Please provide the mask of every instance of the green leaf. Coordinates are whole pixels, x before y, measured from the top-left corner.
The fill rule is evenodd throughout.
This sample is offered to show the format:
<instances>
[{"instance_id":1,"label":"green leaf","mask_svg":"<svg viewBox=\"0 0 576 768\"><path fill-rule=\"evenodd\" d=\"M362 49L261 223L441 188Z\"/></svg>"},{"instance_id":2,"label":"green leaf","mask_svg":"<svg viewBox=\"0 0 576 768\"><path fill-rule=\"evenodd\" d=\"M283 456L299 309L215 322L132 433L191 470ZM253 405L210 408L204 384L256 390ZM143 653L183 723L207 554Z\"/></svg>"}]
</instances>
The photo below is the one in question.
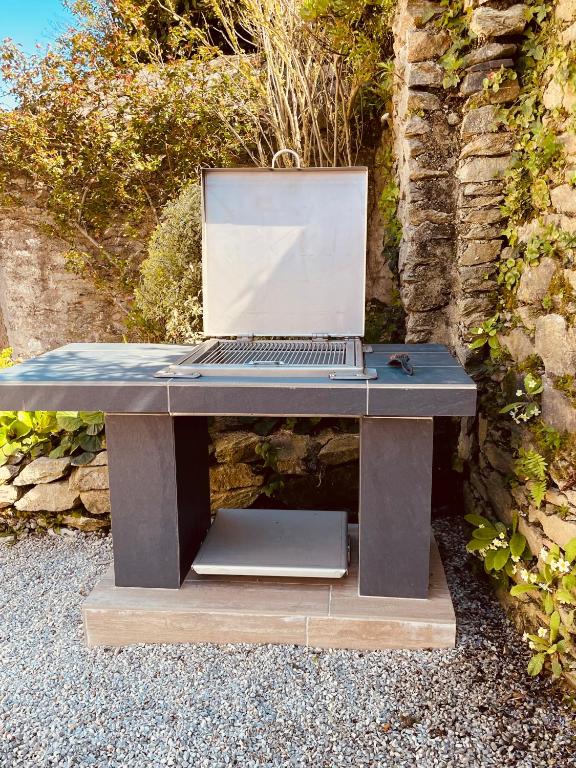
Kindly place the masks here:
<instances>
[{"instance_id":1,"label":"green leaf","mask_svg":"<svg viewBox=\"0 0 576 768\"><path fill-rule=\"evenodd\" d=\"M532 591L538 590L538 586L531 584L515 584L510 590L510 595L514 597L527 592Z\"/></svg>"},{"instance_id":2,"label":"green leaf","mask_svg":"<svg viewBox=\"0 0 576 768\"><path fill-rule=\"evenodd\" d=\"M508 547L504 549L504 548L496 550L493 562L493 566L494 570L501 570L505 566L509 559L510 555L510 551Z\"/></svg>"},{"instance_id":3,"label":"green leaf","mask_svg":"<svg viewBox=\"0 0 576 768\"><path fill-rule=\"evenodd\" d=\"M566 543L564 550L565 559L572 563L576 558L576 536Z\"/></svg>"},{"instance_id":4,"label":"green leaf","mask_svg":"<svg viewBox=\"0 0 576 768\"><path fill-rule=\"evenodd\" d=\"M474 538L488 543L492 541L493 539L498 537L498 532L493 528L478 528L473 531L472 536Z\"/></svg>"},{"instance_id":5,"label":"green leaf","mask_svg":"<svg viewBox=\"0 0 576 768\"><path fill-rule=\"evenodd\" d=\"M525 404L521 401L517 402L514 402L509 404L505 406L499 410L499 413L504 414L505 414L511 411L520 406L524 405Z\"/></svg>"},{"instance_id":6,"label":"green leaf","mask_svg":"<svg viewBox=\"0 0 576 768\"><path fill-rule=\"evenodd\" d=\"M561 677L563 669L557 657L552 659L551 660L551 668L554 679L555 678Z\"/></svg>"},{"instance_id":7,"label":"green leaf","mask_svg":"<svg viewBox=\"0 0 576 768\"><path fill-rule=\"evenodd\" d=\"M66 455L66 451L65 447L61 444L57 446L51 451L50 450L49 457L52 458L61 458Z\"/></svg>"},{"instance_id":8,"label":"green leaf","mask_svg":"<svg viewBox=\"0 0 576 768\"><path fill-rule=\"evenodd\" d=\"M486 547L486 543L478 539L473 539L467 543L466 548L468 552L473 552L481 550Z\"/></svg>"},{"instance_id":9,"label":"green leaf","mask_svg":"<svg viewBox=\"0 0 576 768\"><path fill-rule=\"evenodd\" d=\"M512 556L517 557L521 557L526 545L526 540L524 536L518 532L516 532L511 537L509 546Z\"/></svg>"},{"instance_id":10,"label":"green leaf","mask_svg":"<svg viewBox=\"0 0 576 768\"><path fill-rule=\"evenodd\" d=\"M524 379L524 386L527 393L531 395L540 394L543 390L543 386L541 378L531 373L527 373Z\"/></svg>"},{"instance_id":11,"label":"green leaf","mask_svg":"<svg viewBox=\"0 0 576 768\"><path fill-rule=\"evenodd\" d=\"M19 438L23 437L27 435L31 432L31 425L19 419L15 419L10 425L9 428L10 432L13 437Z\"/></svg>"},{"instance_id":12,"label":"green leaf","mask_svg":"<svg viewBox=\"0 0 576 768\"><path fill-rule=\"evenodd\" d=\"M545 612L548 616L552 614L554 610L554 601L550 592L544 592L542 599L543 606Z\"/></svg>"},{"instance_id":13,"label":"green leaf","mask_svg":"<svg viewBox=\"0 0 576 768\"><path fill-rule=\"evenodd\" d=\"M84 452L72 458L71 464L74 466L82 466L87 464L91 462L95 458L96 454L91 452Z\"/></svg>"},{"instance_id":14,"label":"green leaf","mask_svg":"<svg viewBox=\"0 0 576 768\"><path fill-rule=\"evenodd\" d=\"M105 425L101 424L89 424L86 428L86 434L91 435L95 435L100 434L103 430Z\"/></svg>"},{"instance_id":15,"label":"green leaf","mask_svg":"<svg viewBox=\"0 0 576 768\"><path fill-rule=\"evenodd\" d=\"M566 589L560 587L556 592L556 597L558 601L564 604L576 605L576 597L570 592Z\"/></svg>"},{"instance_id":16,"label":"green leaf","mask_svg":"<svg viewBox=\"0 0 576 768\"><path fill-rule=\"evenodd\" d=\"M536 507L539 508L544 500L547 489L547 485L546 481L533 481L528 484L529 493Z\"/></svg>"},{"instance_id":17,"label":"green leaf","mask_svg":"<svg viewBox=\"0 0 576 768\"><path fill-rule=\"evenodd\" d=\"M56 416L57 423L59 428L68 432L72 432L80 428L83 424L82 419L80 419L77 412L71 411L59 411Z\"/></svg>"},{"instance_id":18,"label":"green leaf","mask_svg":"<svg viewBox=\"0 0 576 768\"><path fill-rule=\"evenodd\" d=\"M488 574L494 567L494 559L496 554L496 550L489 550L486 555L484 562L485 569Z\"/></svg>"},{"instance_id":19,"label":"green leaf","mask_svg":"<svg viewBox=\"0 0 576 768\"><path fill-rule=\"evenodd\" d=\"M542 670L546 658L546 654L542 653L538 653L531 658L528 664L527 669L529 676L535 676L539 675Z\"/></svg>"},{"instance_id":20,"label":"green leaf","mask_svg":"<svg viewBox=\"0 0 576 768\"><path fill-rule=\"evenodd\" d=\"M101 439L99 435L89 435L85 434L80 437L79 444L81 448L85 451L94 453L99 451L101 448Z\"/></svg>"},{"instance_id":21,"label":"green leaf","mask_svg":"<svg viewBox=\"0 0 576 768\"><path fill-rule=\"evenodd\" d=\"M104 424L104 413L96 411L92 412L88 412L80 411L77 416L86 424L95 425L100 425Z\"/></svg>"},{"instance_id":22,"label":"green leaf","mask_svg":"<svg viewBox=\"0 0 576 768\"><path fill-rule=\"evenodd\" d=\"M473 525L478 526L483 525L488 527L492 527L491 521L486 518L482 516L470 513L464 516L465 520Z\"/></svg>"},{"instance_id":23,"label":"green leaf","mask_svg":"<svg viewBox=\"0 0 576 768\"><path fill-rule=\"evenodd\" d=\"M560 615L558 611L554 611L550 617L550 640L553 644L556 640L559 632L561 621Z\"/></svg>"},{"instance_id":24,"label":"green leaf","mask_svg":"<svg viewBox=\"0 0 576 768\"><path fill-rule=\"evenodd\" d=\"M483 337L478 338L473 341L468 345L470 349L477 349L485 345L487 341L487 337L483 336Z\"/></svg>"}]
</instances>

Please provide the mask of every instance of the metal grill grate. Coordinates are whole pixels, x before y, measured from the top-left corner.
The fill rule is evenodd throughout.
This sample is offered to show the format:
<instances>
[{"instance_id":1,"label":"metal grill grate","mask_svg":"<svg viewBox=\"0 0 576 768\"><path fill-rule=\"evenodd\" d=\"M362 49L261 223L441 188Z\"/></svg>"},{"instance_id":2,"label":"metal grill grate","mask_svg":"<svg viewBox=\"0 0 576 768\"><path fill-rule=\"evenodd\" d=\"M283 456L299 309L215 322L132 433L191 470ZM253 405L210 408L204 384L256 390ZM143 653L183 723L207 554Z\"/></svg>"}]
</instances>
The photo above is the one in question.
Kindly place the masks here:
<instances>
[{"instance_id":1,"label":"metal grill grate","mask_svg":"<svg viewBox=\"0 0 576 768\"><path fill-rule=\"evenodd\" d=\"M298 341L220 341L193 362L202 365L222 365L255 366L259 365L298 366L302 365L318 367L326 366L331 367L345 364L346 358L346 342L340 341L328 342Z\"/></svg>"}]
</instances>

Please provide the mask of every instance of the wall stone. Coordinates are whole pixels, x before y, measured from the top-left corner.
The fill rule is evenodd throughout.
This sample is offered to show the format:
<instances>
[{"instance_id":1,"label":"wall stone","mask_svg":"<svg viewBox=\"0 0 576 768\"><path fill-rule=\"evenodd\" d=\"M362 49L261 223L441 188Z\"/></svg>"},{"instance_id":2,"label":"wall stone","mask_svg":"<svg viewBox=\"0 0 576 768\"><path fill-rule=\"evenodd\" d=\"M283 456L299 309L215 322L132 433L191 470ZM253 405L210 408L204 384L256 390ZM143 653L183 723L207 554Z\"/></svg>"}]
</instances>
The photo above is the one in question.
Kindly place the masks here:
<instances>
[{"instance_id":1,"label":"wall stone","mask_svg":"<svg viewBox=\"0 0 576 768\"><path fill-rule=\"evenodd\" d=\"M119 341L122 337L123 312L96 292L93 284L67 270L65 256L74 244L66 241L52 231L52 223L42 209L30 200L22 207L0 207L0 347L12 346L15 356L27 358L69 342L82 341Z\"/></svg>"}]
</instances>

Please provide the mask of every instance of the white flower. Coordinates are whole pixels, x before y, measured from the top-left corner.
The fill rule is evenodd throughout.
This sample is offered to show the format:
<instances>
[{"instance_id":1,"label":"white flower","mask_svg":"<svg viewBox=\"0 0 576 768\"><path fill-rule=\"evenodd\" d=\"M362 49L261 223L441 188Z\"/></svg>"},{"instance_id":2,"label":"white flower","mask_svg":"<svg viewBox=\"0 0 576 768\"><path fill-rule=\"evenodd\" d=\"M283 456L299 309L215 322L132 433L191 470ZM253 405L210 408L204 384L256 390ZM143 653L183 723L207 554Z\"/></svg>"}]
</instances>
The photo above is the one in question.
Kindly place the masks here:
<instances>
[{"instance_id":1,"label":"white flower","mask_svg":"<svg viewBox=\"0 0 576 768\"><path fill-rule=\"evenodd\" d=\"M562 573L566 574L570 572L571 568L570 569L570 564L567 560L560 558L557 562L557 570Z\"/></svg>"},{"instance_id":2,"label":"white flower","mask_svg":"<svg viewBox=\"0 0 576 768\"><path fill-rule=\"evenodd\" d=\"M536 406L533 411L533 415L539 415L541 413L540 409Z\"/></svg>"},{"instance_id":3,"label":"white flower","mask_svg":"<svg viewBox=\"0 0 576 768\"><path fill-rule=\"evenodd\" d=\"M537 632L538 636L541 638L547 638L548 636L548 632L547 628L543 627L540 627Z\"/></svg>"},{"instance_id":4,"label":"white flower","mask_svg":"<svg viewBox=\"0 0 576 768\"><path fill-rule=\"evenodd\" d=\"M530 641L528 644L530 649L532 650L536 650L536 646L534 642Z\"/></svg>"},{"instance_id":5,"label":"white flower","mask_svg":"<svg viewBox=\"0 0 576 768\"><path fill-rule=\"evenodd\" d=\"M534 584L536 583L538 578L537 574L530 574L529 579L530 582Z\"/></svg>"},{"instance_id":6,"label":"white flower","mask_svg":"<svg viewBox=\"0 0 576 768\"><path fill-rule=\"evenodd\" d=\"M520 560L520 556L512 555L512 560L514 563L518 563ZM516 571L517 570L514 570L514 574Z\"/></svg>"},{"instance_id":7,"label":"white flower","mask_svg":"<svg viewBox=\"0 0 576 768\"><path fill-rule=\"evenodd\" d=\"M547 558L549 554L549 551L544 547L542 547L539 553L539 558L545 563L547 562Z\"/></svg>"},{"instance_id":8,"label":"white flower","mask_svg":"<svg viewBox=\"0 0 576 768\"><path fill-rule=\"evenodd\" d=\"M529 640L529 635L527 632L523 632L522 636L522 640L525 642Z\"/></svg>"},{"instance_id":9,"label":"white flower","mask_svg":"<svg viewBox=\"0 0 576 768\"><path fill-rule=\"evenodd\" d=\"M517 390L515 394L516 394L517 397L522 397L524 393L522 392L524 391L520 390L521 389Z\"/></svg>"},{"instance_id":10,"label":"white flower","mask_svg":"<svg viewBox=\"0 0 576 768\"><path fill-rule=\"evenodd\" d=\"M478 527L478 529L484 529L485 527L485 525L484 524L480 524Z\"/></svg>"},{"instance_id":11,"label":"white flower","mask_svg":"<svg viewBox=\"0 0 576 768\"><path fill-rule=\"evenodd\" d=\"M511 572L514 576L517 572L517 566L515 565L513 565L511 569Z\"/></svg>"},{"instance_id":12,"label":"white flower","mask_svg":"<svg viewBox=\"0 0 576 768\"><path fill-rule=\"evenodd\" d=\"M521 569L520 574L521 579L525 581L528 581L529 579L529 574L527 570L525 569Z\"/></svg>"},{"instance_id":13,"label":"white flower","mask_svg":"<svg viewBox=\"0 0 576 768\"><path fill-rule=\"evenodd\" d=\"M501 540L505 538L505 534L502 532L500 532L499 537Z\"/></svg>"}]
</instances>

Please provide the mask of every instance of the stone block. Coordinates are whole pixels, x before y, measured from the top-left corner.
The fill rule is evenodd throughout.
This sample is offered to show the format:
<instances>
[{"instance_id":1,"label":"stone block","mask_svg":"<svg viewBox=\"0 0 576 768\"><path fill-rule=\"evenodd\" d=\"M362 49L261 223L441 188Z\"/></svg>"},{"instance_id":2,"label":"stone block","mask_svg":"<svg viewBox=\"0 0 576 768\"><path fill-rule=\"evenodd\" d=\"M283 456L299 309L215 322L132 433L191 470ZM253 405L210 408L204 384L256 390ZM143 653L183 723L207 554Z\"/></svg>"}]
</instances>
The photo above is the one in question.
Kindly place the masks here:
<instances>
[{"instance_id":1,"label":"stone block","mask_svg":"<svg viewBox=\"0 0 576 768\"><path fill-rule=\"evenodd\" d=\"M498 10L488 7L481 7L476 9L472 12L470 26L470 31L474 33L481 39L493 37L499 37L516 35L521 33L524 29L527 23L527 6L523 4L516 4L504 10Z\"/></svg>"},{"instance_id":2,"label":"stone block","mask_svg":"<svg viewBox=\"0 0 576 768\"><path fill-rule=\"evenodd\" d=\"M451 41L449 33L445 30L437 32L432 32L426 29L412 31L408 33L406 41L407 53L407 61L411 63L424 61L436 58L444 54L450 45Z\"/></svg>"},{"instance_id":3,"label":"stone block","mask_svg":"<svg viewBox=\"0 0 576 768\"><path fill-rule=\"evenodd\" d=\"M515 141L514 137L508 133L486 133L475 137L462 148L460 155L461 159L474 156L497 156L509 154L513 149Z\"/></svg>"},{"instance_id":4,"label":"stone block","mask_svg":"<svg viewBox=\"0 0 576 768\"><path fill-rule=\"evenodd\" d=\"M424 312L445 306L451 299L449 269L440 270L436 261L428 264L413 264L402 271L402 281L401 294L404 305L407 310L415 312Z\"/></svg>"},{"instance_id":5,"label":"stone block","mask_svg":"<svg viewBox=\"0 0 576 768\"><path fill-rule=\"evenodd\" d=\"M423 135L430 132L431 128L429 122L420 117L415 115L410 118L404 129L404 135L407 137Z\"/></svg>"},{"instance_id":6,"label":"stone block","mask_svg":"<svg viewBox=\"0 0 576 768\"><path fill-rule=\"evenodd\" d=\"M81 502L90 514L101 515L106 515L110 514L110 498L108 490L90 490L80 492L80 498Z\"/></svg>"},{"instance_id":7,"label":"stone block","mask_svg":"<svg viewBox=\"0 0 576 768\"><path fill-rule=\"evenodd\" d=\"M62 480L49 483L45 483L34 486L13 505L20 511L29 512L63 512L71 509L78 505L80 499L78 490L70 487L67 480Z\"/></svg>"},{"instance_id":8,"label":"stone block","mask_svg":"<svg viewBox=\"0 0 576 768\"><path fill-rule=\"evenodd\" d=\"M214 453L216 460L220 463L229 463L248 462L257 459L256 448L262 441L261 437L253 433L245 431L217 433L213 438Z\"/></svg>"},{"instance_id":9,"label":"stone block","mask_svg":"<svg viewBox=\"0 0 576 768\"><path fill-rule=\"evenodd\" d=\"M490 42L475 49L463 57L462 64L463 68L466 69L481 63L512 56L516 53L517 47L514 43L502 43Z\"/></svg>"},{"instance_id":10,"label":"stone block","mask_svg":"<svg viewBox=\"0 0 576 768\"><path fill-rule=\"evenodd\" d=\"M514 328L510 333L499 337L500 342L508 351L515 362L520 363L535 353L535 348L533 343L528 334L520 328Z\"/></svg>"},{"instance_id":11,"label":"stone block","mask_svg":"<svg viewBox=\"0 0 576 768\"><path fill-rule=\"evenodd\" d=\"M410 224L417 226L425 222L428 222L436 224L448 224L452 222L454 218L453 213L436 211L432 210L420 209L413 207L409 207L408 212L408 220Z\"/></svg>"},{"instance_id":12,"label":"stone block","mask_svg":"<svg viewBox=\"0 0 576 768\"><path fill-rule=\"evenodd\" d=\"M243 463L231 464L218 465L210 467L210 483L211 487L214 492L221 492L233 489L252 487L263 485L264 478L256 472L251 465Z\"/></svg>"},{"instance_id":13,"label":"stone block","mask_svg":"<svg viewBox=\"0 0 576 768\"><path fill-rule=\"evenodd\" d=\"M574 330L568 328L565 318L556 314L549 314L538 318L535 325L535 346L536 352L542 358L547 374L562 375L568 374L573 376L576 372L576 340Z\"/></svg>"},{"instance_id":14,"label":"stone block","mask_svg":"<svg viewBox=\"0 0 576 768\"><path fill-rule=\"evenodd\" d=\"M0 487L0 509L4 509L13 506L15 503L22 495L22 489L13 485L3 484Z\"/></svg>"},{"instance_id":15,"label":"stone block","mask_svg":"<svg viewBox=\"0 0 576 768\"><path fill-rule=\"evenodd\" d=\"M356 434L338 434L333 437L323 446L318 455L319 460L324 464L329 465L338 465L357 460L359 452L359 436Z\"/></svg>"},{"instance_id":16,"label":"stone block","mask_svg":"<svg viewBox=\"0 0 576 768\"><path fill-rule=\"evenodd\" d=\"M108 469L106 465L95 465L89 464L87 465L74 468L69 479L70 488L79 491L98 490L109 489Z\"/></svg>"},{"instance_id":17,"label":"stone block","mask_svg":"<svg viewBox=\"0 0 576 768\"><path fill-rule=\"evenodd\" d=\"M499 90L495 91L490 89L473 94L467 98L464 107L466 110L478 107L481 105L499 105L508 103L516 100L520 92L520 88L517 80L508 80L500 86Z\"/></svg>"},{"instance_id":18,"label":"stone block","mask_svg":"<svg viewBox=\"0 0 576 768\"><path fill-rule=\"evenodd\" d=\"M407 109L414 112L422 110L423 111L435 111L441 109L442 103L438 96L435 95L426 91L409 90L407 100Z\"/></svg>"},{"instance_id":19,"label":"stone block","mask_svg":"<svg viewBox=\"0 0 576 768\"><path fill-rule=\"evenodd\" d=\"M503 192L504 186L504 181L496 181L492 181L476 183L467 183L461 185L461 190L463 195L469 197L478 196L499 195Z\"/></svg>"},{"instance_id":20,"label":"stone block","mask_svg":"<svg viewBox=\"0 0 576 768\"><path fill-rule=\"evenodd\" d=\"M477 224L495 224L503 219L504 216L500 208L493 208L467 208L459 210L459 219L462 223Z\"/></svg>"},{"instance_id":21,"label":"stone block","mask_svg":"<svg viewBox=\"0 0 576 768\"><path fill-rule=\"evenodd\" d=\"M463 239L478 240L489 240L498 239L503 236L502 227L501 225L494 225L478 223L471 223L463 226L460 235Z\"/></svg>"},{"instance_id":22,"label":"stone block","mask_svg":"<svg viewBox=\"0 0 576 768\"><path fill-rule=\"evenodd\" d=\"M499 157L480 157L468 158L460 164L456 173L459 180L464 183L471 182L479 182L488 181L502 177L510 165L510 156L501 156Z\"/></svg>"},{"instance_id":23,"label":"stone block","mask_svg":"<svg viewBox=\"0 0 576 768\"><path fill-rule=\"evenodd\" d=\"M568 398L562 392L558 391L548 379L545 379L544 388L542 395L542 418L544 422L555 429L560 432L576 432L576 410Z\"/></svg>"},{"instance_id":24,"label":"stone block","mask_svg":"<svg viewBox=\"0 0 576 768\"><path fill-rule=\"evenodd\" d=\"M307 469L304 460L310 452L312 448L312 441L308 435L301 435L295 434L287 430L282 430L269 437L269 441L276 453L276 457L274 465L278 472L285 474L307 474Z\"/></svg>"},{"instance_id":25,"label":"stone block","mask_svg":"<svg viewBox=\"0 0 576 768\"><path fill-rule=\"evenodd\" d=\"M107 520L85 516L78 512L62 515L62 523L67 526L84 532L92 532L103 529L108 528L109 524Z\"/></svg>"},{"instance_id":26,"label":"stone block","mask_svg":"<svg viewBox=\"0 0 576 768\"><path fill-rule=\"evenodd\" d=\"M546 515L542 510L538 510L537 516L541 526L546 536L561 547L564 548L569 541L576 537L576 522L562 519L559 515Z\"/></svg>"},{"instance_id":27,"label":"stone block","mask_svg":"<svg viewBox=\"0 0 576 768\"><path fill-rule=\"evenodd\" d=\"M106 450L105 450L96 454L95 458L89 463L89 466L108 466L108 454Z\"/></svg>"},{"instance_id":28,"label":"stone block","mask_svg":"<svg viewBox=\"0 0 576 768\"><path fill-rule=\"evenodd\" d=\"M544 256L536 266L526 267L523 271L519 283L517 291L517 301L527 304L533 304L540 303L547 293L552 279L557 269L557 263L554 259Z\"/></svg>"},{"instance_id":29,"label":"stone block","mask_svg":"<svg viewBox=\"0 0 576 768\"><path fill-rule=\"evenodd\" d=\"M484 454L491 466L505 476L513 473L514 461L513 456L495 443L487 440L482 449Z\"/></svg>"},{"instance_id":30,"label":"stone block","mask_svg":"<svg viewBox=\"0 0 576 768\"><path fill-rule=\"evenodd\" d=\"M211 496L211 507L212 511L222 508L246 508L252 505L262 493L261 487L247 487L249 488L232 489L225 491L213 493Z\"/></svg>"},{"instance_id":31,"label":"stone block","mask_svg":"<svg viewBox=\"0 0 576 768\"><path fill-rule=\"evenodd\" d=\"M48 483L61 478L65 475L70 465L71 461L71 457L66 457L55 459L47 457L40 457L31 462L23 468L19 475L14 480L14 485L22 486Z\"/></svg>"},{"instance_id":32,"label":"stone block","mask_svg":"<svg viewBox=\"0 0 576 768\"><path fill-rule=\"evenodd\" d=\"M576 20L576 0L557 0L554 11L556 18L561 21L571 21Z\"/></svg>"},{"instance_id":33,"label":"stone block","mask_svg":"<svg viewBox=\"0 0 576 768\"><path fill-rule=\"evenodd\" d=\"M494 290L495 286L496 268L494 264L481 264L477 266L462 267L460 270L461 286L463 291L469 293L484 292Z\"/></svg>"},{"instance_id":34,"label":"stone block","mask_svg":"<svg viewBox=\"0 0 576 768\"><path fill-rule=\"evenodd\" d=\"M562 214L576 216L576 188L568 184L562 184L552 189L550 195L552 204L556 211Z\"/></svg>"},{"instance_id":35,"label":"stone block","mask_svg":"<svg viewBox=\"0 0 576 768\"><path fill-rule=\"evenodd\" d=\"M15 477L19 473L20 469L18 466L6 464L0 467L0 485L5 483Z\"/></svg>"},{"instance_id":36,"label":"stone block","mask_svg":"<svg viewBox=\"0 0 576 768\"><path fill-rule=\"evenodd\" d=\"M469 110L464 116L461 127L461 135L464 141L475 135L489 133L497 131L502 122L497 113L497 106L490 104Z\"/></svg>"},{"instance_id":37,"label":"stone block","mask_svg":"<svg viewBox=\"0 0 576 768\"><path fill-rule=\"evenodd\" d=\"M411 88L416 86L421 87L441 87L444 76L444 70L438 63L431 61L421 61L416 63L408 64L406 68L406 79L408 87Z\"/></svg>"},{"instance_id":38,"label":"stone block","mask_svg":"<svg viewBox=\"0 0 576 768\"><path fill-rule=\"evenodd\" d=\"M504 195L482 196L472 196L460 195L459 202L459 206L462 208L482 208L495 207L501 205L504 199Z\"/></svg>"}]
</instances>

